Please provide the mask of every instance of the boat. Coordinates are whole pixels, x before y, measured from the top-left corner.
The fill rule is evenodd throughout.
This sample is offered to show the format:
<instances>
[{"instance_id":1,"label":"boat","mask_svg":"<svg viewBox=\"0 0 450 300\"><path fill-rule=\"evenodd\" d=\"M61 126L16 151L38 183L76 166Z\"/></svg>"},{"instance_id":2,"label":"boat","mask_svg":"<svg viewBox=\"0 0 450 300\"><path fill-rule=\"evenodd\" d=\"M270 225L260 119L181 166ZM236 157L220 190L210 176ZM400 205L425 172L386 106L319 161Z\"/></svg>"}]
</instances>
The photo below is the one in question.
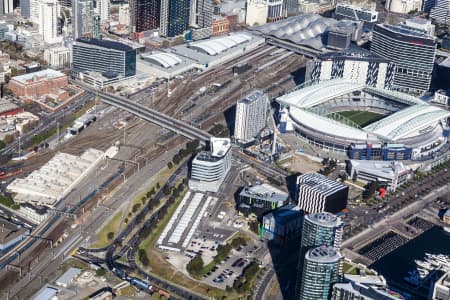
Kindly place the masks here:
<instances>
[{"instance_id":1,"label":"boat","mask_svg":"<svg viewBox=\"0 0 450 300\"><path fill-rule=\"evenodd\" d=\"M415 264L423 268L424 269L428 270L432 270L433 268L430 263L429 263L425 261L418 260L414 260Z\"/></svg>"},{"instance_id":2,"label":"boat","mask_svg":"<svg viewBox=\"0 0 450 300\"><path fill-rule=\"evenodd\" d=\"M449 233L450 233L450 226L444 226L444 230Z\"/></svg>"}]
</instances>

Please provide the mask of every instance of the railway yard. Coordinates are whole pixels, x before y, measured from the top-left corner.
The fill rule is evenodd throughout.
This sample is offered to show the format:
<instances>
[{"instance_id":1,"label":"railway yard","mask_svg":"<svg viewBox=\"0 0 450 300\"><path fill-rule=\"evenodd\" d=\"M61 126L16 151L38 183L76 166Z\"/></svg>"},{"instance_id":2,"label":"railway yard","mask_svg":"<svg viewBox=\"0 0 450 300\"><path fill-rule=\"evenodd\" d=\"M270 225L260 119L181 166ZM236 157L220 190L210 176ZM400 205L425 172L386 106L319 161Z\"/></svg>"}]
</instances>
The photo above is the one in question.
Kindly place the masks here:
<instances>
[{"instance_id":1,"label":"railway yard","mask_svg":"<svg viewBox=\"0 0 450 300\"><path fill-rule=\"evenodd\" d=\"M39 168L58 152L63 152L78 155L90 147L104 151L114 145L119 146L118 154L112 159L106 159L102 166L90 174L72 191L58 203L49 219L40 225L12 251L1 259L0 284L5 292L3 297L14 299L23 299L31 296L42 283L51 282L58 268L57 264L48 265L49 261L62 262L78 247L88 248L95 239L95 232L112 215L121 210L149 185L148 181L166 167L172 157L188 140L165 129L140 119L128 113L101 103L92 93L92 101L96 100L98 120L78 135L62 141L53 148L42 149L24 162L22 176ZM172 80L135 93L129 99L207 131L216 124L227 126L225 112L255 87L266 91L271 99L296 85L293 74L304 67L306 62L302 56L285 51L274 52L277 48L265 45L218 68L203 73L191 72ZM101 261L111 269L118 269L115 259L128 252L128 270L133 267L135 251L129 251L128 245L134 244L143 239L142 229L158 220L158 210L147 216L148 211L142 210L133 221L122 227L123 231L115 237L111 247L105 248ZM155 284L172 293L175 298L183 298L188 294L194 299L205 297L198 292L189 293L185 288L171 285L168 281L154 276L138 268L134 272L146 276ZM239 74L233 73L233 65L249 64L251 69ZM175 185L179 177L170 178L165 184ZM187 173L187 169L181 165L176 176ZM132 226L143 221L144 226L133 229ZM159 198L166 199L160 190ZM143 218L140 222L135 222L136 218Z\"/></svg>"}]
</instances>

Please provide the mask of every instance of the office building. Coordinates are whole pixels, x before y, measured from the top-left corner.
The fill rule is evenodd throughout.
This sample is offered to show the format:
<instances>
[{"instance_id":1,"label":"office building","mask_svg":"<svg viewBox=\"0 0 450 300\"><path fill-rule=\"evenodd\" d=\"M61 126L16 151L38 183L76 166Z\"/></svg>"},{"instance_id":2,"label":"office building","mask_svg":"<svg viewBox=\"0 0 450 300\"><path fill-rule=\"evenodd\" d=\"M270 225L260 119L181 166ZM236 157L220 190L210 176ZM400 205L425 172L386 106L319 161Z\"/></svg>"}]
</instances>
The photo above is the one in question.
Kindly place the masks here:
<instances>
[{"instance_id":1,"label":"office building","mask_svg":"<svg viewBox=\"0 0 450 300\"><path fill-rule=\"evenodd\" d=\"M68 79L66 74L50 69L40 71L26 74L13 77L9 82L8 86L12 93L18 97L39 97L43 96L60 89L68 86Z\"/></svg>"},{"instance_id":2,"label":"office building","mask_svg":"<svg viewBox=\"0 0 450 300\"><path fill-rule=\"evenodd\" d=\"M124 25L126 26L130 25L130 17L131 19L130 12L130 8L129 4L123 4L119 6L118 19L120 25ZM158 23L159 25L159 22Z\"/></svg>"},{"instance_id":3,"label":"office building","mask_svg":"<svg viewBox=\"0 0 450 300\"><path fill-rule=\"evenodd\" d=\"M333 284L341 281L343 264L343 257L335 248L328 246L320 246L307 251L304 260L300 285L299 299L304 300L310 299L319 300L329 300Z\"/></svg>"},{"instance_id":4,"label":"office building","mask_svg":"<svg viewBox=\"0 0 450 300\"><path fill-rule=\"evenodd\" d=\"M366 23L373 23L377 22L378 18L378 12L374 10L370 10L360 7L348 4L340 3L336 5L335 15L337 19L349 19L355 21L362 21Z\"/></svg>"},{"instance_id":5,"label":"office building","mask_svg":"<svg viewBox=\"0 0 450 300\"><path fill-rule=\"evenodd\" d=\"M445 106L450 106L450 90L444 90L440 89L435 92L434 95L433 99L431 101L438 104Z\"/></svg>"},{"instance_id":6,"label":"office building","mask_svg":"<svg viewBox=\"0 0 450 300\"><path fill-rule=\"evenodd\" d=\"M341 218L331 213L323 212L321 213L309 214L304 217L302 232L301 244L301 248L309 249L321 245L331 246L338 249L342 243L343 225Z\"/></svg>"},{"instance_id":7,"label":"office building","mask_svg":"<svg viewBox=\"0 0 450 300\"><path fill-rule=\"evenodd\" d=\"M389 191L395 192L399 187L408 181L411 171L410 169L405 166L402 162L394 161L385 161L363 160L350 160L348 164L350 177L366 183L377 181Z\"/></svg>"},{"instance_id":8,"label":"office building","mask_svg":"<svg viewBox=\"0 0 450 300\"><path fill-rule=\"evenodd\" d=\"M40 3L39 16L39 32L42 36L45 43L54 43L58 41L57 39L58 19L60 15L60 3L56 0L44 0Z\"/></svg>"},{"instance_id":9,"label":"office building","mask_svg":"<svg viewBox=\"0 0 450 300\"><path fill-rule=\"evenodd\" d=\"M394 78L394 86L398 90L414 94L422 94L428 91L430 86L433 70L436 47L436 43L433 37L401 26L394 26L386 24L377 24L373 31L373 37L371 47L371 51L393 62L396 66Z\"/></svg>"},{"instance_id":10,"label":"office building","mask_svg":"<svg viewBox=\"0 0 450 300\"><path fill-rule=\"evenodd\" d=\"M267 0L268 10L267 17L267 21L269 22L273 22L278 21L285 17L283 9L283 0Z\"/></svg>"},{"instance_id":11,"label":"office building","mask_svg":"<svg viewBox=\"0 0 450 300\"><path fill-rule=\"evenodd\" d=\"M96 39L102 38L101 37L101 20L99 15L94 15L93 18L92 36L92 37Z\"/></svg>"},{"instance_id":12,"label":"office building","mask_svg":"<svg viewBox=\"0 0 450 300\"><path fill-rule=\"evenodd\" d=\"M66 47L53 47L44 50L44 58L47 62L49 66L56 69L60 69L68 67L70 67L70 49Z\"/></svg>"},{"instance_id":13,"label":"office building","mask_svg":"<svg viewBox=\"0 0 450 300\"><path fill-rule=\"evenodd\" d=\"M2 15L13 13L14 8L13 5L13 0L0 0L0 4L2 5L2 10L0 12L4 14Z\"/></svg>"},{"instance_id":14,"label":"office building","mask_svg":"<svg viewBox=\"0 0 450 300\"><path fill-rule=\"evenodd\" d=\"M425 13L430 13L431 9L436 5L436 0L423 0L422 7L422 11L427 12Z\"/></svg>"},{"instance_id":15,"label":"office building","mask_svg":"<svg viewBox=\"0 0 450 300\"><path fill-rule=\"evenodd\" d=\"M72 75L76 78L82 78L82 73L92 71L101 73L111 78L119 76L124 77L134 76L136 73L136 50L124 44L118 42L98 39L82 38L74 42L72 49Z\"/></svg>"},{"instance_id":16,"label":"office building","mask_svg":"<svg viewBox=\"0 0 450 300\"><path fill-rule=\"evenodd\" d=\"M212 25L213 15L213 11L212 0L196 0L196 11L195 13L196 19L195 23L197 27L202 28L210 28Z\"/></svg>"},{"instance_id":17,"label":"office building","mask_svg":"<svg viewBox=\"0 0 450 300\"><path fill-rule=\"evenodd\" d=\"M40 0L26 0L25 4L26 10L29 6L29 17L30 21L36 24L39 24L39 14Z\"/></svg>"},{"instance_id":18,"label":"office building","mask_svg":"<svg viewBox=\"0 0 450 300\"><path fill-rule=\"evenodd\" d=\"M239 205L243 205L251 207L265 211L271 210L282 207L288 204L289 197L288 193L280 190L268 184L264 183L250 186L245 186L239 194Z\"/></svg>"},{"instance_id":19,"label":"office building","mask_svg":"<svg viewBox=\"0 0 450 300\"><path fill-rule=\"evenodd\" d=\"M19 209L19 213L28 220L35 224L40 224L46 220L49 216L48 212L48 208L44 206L33 205L28 203L22 203Z\"/></svg>"},{"instance_id":20,"label":"office building","mask_svg":"<svg viewBox=\"0 0 450 300\"><path fill-rule=\"evenodd\" d=\"M267 113L269 100L267 95L262 90L255 90L244 98L238 101L236 107L234 134L235 139L244 143L255 138L266 125Z\"/></svg>"},{"instance_id":21,"label":"office building","mask_svg":"<svg viewBox=\"0 0 450 300\"><path fill-rule=\"evenodd\" d=\"M245 23L250 26L262 25L266 24L267 20L268 12L268 6L267 1L263 0L247 0L246 5L246 12Z\"/></svg>"},{"instance_id":22,"label":"office building","mask_svg":"<svg viewBox=\"0 0 450 300\"><path fill-rule=\"evenodd\" d=\"M161 4L161 0L130 0L129 5L131 20L132 32L140 32L157 29L160 25Z\"/></svg>"},{"instance_id":23,"label":"office building","mask_svg":"<svg viewBox=\"0 0 450 300\"><path fill-rule=\"evenodd\" d=\"M73 28L72 31L73 39L76 40L82 37L93 37L94 29L94 9L93 0L74 0L72 8L72 24Z\"/></svg>"},{"instance_id":24,"label":"office building","mask_svg":"<svg viewBox=\"0 0 450 300\"><path fill-rule=\"evenodd\" d=\"M433 287L431 300L446 300L450 299L450 272L448 272L444 274L435 282Z\"/></svg>"},{"instance_id":25,"label":"office building","mask_svg":"<svg viewBox=\"0 0 450 300\"><path fill-rule=\"evenodd\" d=\"M283 243L290 240L297 240L301 235L303 220L303 213L297 206L291 205L287 205L268 213L263 216L262 221L260 232L260 237L269 240L275 241L279 243Z\"/></svg>"},{"instance_id":26,"label":"office building","mask_svg":"<svg viewBox=\"0 0 450 300\"><path fill-rule=\"evenodd\" d=\"M289 17L295 15L297 15L299 11L299 1L297 0L284 0L283 4L283 8L285 16Z\"/></svg>"},{"instance_id":27,"label":"office building","mask_svg":"<svg viewBox=\"0 0 450 300\"><path fill-rule=\"evenodd\" d=\"M413 11L417 11L421 10L422 6L422 0L387 0L385 3L385 8L389 11L395 13L403 14L407 14Z\"/></svg>"},{"instance_id":28,"label":"office building","mask_svg":"<svg viewBox=\"0 0 450 300\"><path fill-rule=\"evenodd\" d=\"M400 294L388 288L386 281L382 276L372 275L356 275L344 274L344 283L337 283L333 285L331 300L405 300L405 298Z\"/></svg>"},{"instance_id":29,"label":"office building","mask_svg":"<svg viewBox=\"0 0 450 300\"><path fill-rule=\"evenodd\" d=\"M347 26L345 27L338 27L330 28L327 35L327 48L335 50L344 50L349 48L352 40L353 30L354 29L348 26Z\"/></svg>"},{"instance_id":30,"label":"office building","mask_svg":"<svg viewBox=\"0 0 450 300\"><path fill-rule=\"evenodd\" d=\"M210 151L202 151L196 155L192 162L191 172L190 176L189 185L190 188L195 190L207 192L217 192L231 167L231 141L227 138L211 138L210 143Z\"/></svg>"},{"instance_id":31,"label":"office building","mask_svg":"<svg viewBox=\"0 0 450 300\"><path fill-rule=\"evenodd\" d=\"M97 0L96 2L96 6L95 13L100 17L100 21L103 22L108 20L109 19L110 1L108 0Z\"/></svg>"},{"instance_id":32,"label":"office building","mask_svg":"<svg viewBox=\"0 0 450 300\"><path fill-rule=\"evenodd\" d=\"M409 30L421 33L426 35L433 36L434 36L435 32L435 26L430 20L423 18L418 17L414 17L414 18L404 20L404 21L400 23L401 27Z\"/></svg>"},{"instance_id":33,"label":"office building","mask_svg":"<svg viewBox=\"0 0 450 300\"><path fill-rule=\"evenodd\" d=\"M297 177L297 189L298 193L297 198L299 207L306 212L313 214L313 213L324 212L337 213L346 208L349 188L346 186L323 175L316 173L307 173Z\"/></svg>"},{"instance_id":34,"label":"office building","mask_svg":"<svg viewBox=\"0 0 450 300\"><path fill-rule=\"evenodd\" d=\"M449 24L450 22L450 0L435 0L435 6L431 8L429 17L434 20L436 23L441 24Z\"/></svg>"},{"instance_id":35,"label":"office building","mask_svg":"<svg viewBox=\"0 0 450 300\"><path fill-rule=\"evenodd\" d=\"M30 18L30 0L21 0L20 2L21 16L25 18Z\"/></svg>"},{"instance_id":36,"label":"office building","mask_svg":"<svg viewBox=\"0 0 450 300\"><path fill-rule=\"evenodd\" d=\"M305 81L319 81L340 78L374 87L389 89L392 87L394 77L395 65L388 60L382 57L363 49L351 49L345 51L337 52L333 52L321 55L316 59L308 61L306 65L305 77Z\"/></svg>"},{"instance_id":37,"label":"office building","mask_svg":"<svg viewBox=\"0 0 450 300\"><path fill-rule=\"evenodd\" d=\"M160 31L161 35L167 37L174 37L183 34L188 28L190 24L191 16L191 0L161 0L161 8Z\"/></svg>"}]
</instances>

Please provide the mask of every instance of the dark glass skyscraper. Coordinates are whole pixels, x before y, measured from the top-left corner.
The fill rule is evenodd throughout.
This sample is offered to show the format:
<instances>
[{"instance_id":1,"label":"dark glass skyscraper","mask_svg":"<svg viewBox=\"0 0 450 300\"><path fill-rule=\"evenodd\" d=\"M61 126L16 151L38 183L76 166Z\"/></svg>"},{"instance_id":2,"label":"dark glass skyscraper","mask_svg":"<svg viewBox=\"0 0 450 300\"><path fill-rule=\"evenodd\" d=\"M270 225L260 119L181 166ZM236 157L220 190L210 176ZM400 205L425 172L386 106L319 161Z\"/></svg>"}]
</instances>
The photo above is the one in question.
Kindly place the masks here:
<instances>
[{"instance_id":1,"label":"dark glass skyscraper","mask_svg":"<svg viewBox=\"0 0 450 300\"><path fill-rule=\"evenodd\" d=\"M78 40L73 44L72 53L72 73L76 78L79 73L92 71L99 72L110 77L117 76L122 76L126 77L136 75L136 50L124 44L117 42L97 39L83 38Z\"/></svg>"},{"instance_id":2,"label":"dark glass skyscraper","mask_svg":"<svg viewBox=\"0 0 450 300\"><path fill-rule=\"evenodd\" d=\"M189 26L190 17L191 11L191 0L162 0L161 9L161 14L160 31L163 36L172 37L183 34L187 30Z\"/></svg>"},{"instance_id":3,"label":"dark glass skyscraper","mask_svg":"<svg viewBox=\"0 0 450 300\"><path fill-rule=\"evenodd\" d=\"M160 26L161 4L161 0L130 0L131 25L134 32L139 32L156 29Z\"/></svg>"}]
</instances>

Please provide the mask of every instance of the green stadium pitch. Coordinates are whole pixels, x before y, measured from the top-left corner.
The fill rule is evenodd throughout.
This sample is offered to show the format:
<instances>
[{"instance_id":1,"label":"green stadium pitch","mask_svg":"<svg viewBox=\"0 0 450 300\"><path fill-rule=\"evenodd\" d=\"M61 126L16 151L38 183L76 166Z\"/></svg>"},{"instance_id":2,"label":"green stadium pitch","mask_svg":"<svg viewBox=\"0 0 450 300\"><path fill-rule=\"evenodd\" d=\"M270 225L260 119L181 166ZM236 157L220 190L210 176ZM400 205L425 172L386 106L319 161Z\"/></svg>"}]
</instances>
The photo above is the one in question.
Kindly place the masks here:
<instances>
[{"instance_id":1,"label":"green stadium pitch","mask_svg":"<svg viewBox=\"0 0 450 300\"><path fill-rule=\"evenodd\" d=\"M360 127L364 127L381 119L387 116L385 115L368 111L343 111L337 113L359 125Z\"/></svg>"}]
</instances>

